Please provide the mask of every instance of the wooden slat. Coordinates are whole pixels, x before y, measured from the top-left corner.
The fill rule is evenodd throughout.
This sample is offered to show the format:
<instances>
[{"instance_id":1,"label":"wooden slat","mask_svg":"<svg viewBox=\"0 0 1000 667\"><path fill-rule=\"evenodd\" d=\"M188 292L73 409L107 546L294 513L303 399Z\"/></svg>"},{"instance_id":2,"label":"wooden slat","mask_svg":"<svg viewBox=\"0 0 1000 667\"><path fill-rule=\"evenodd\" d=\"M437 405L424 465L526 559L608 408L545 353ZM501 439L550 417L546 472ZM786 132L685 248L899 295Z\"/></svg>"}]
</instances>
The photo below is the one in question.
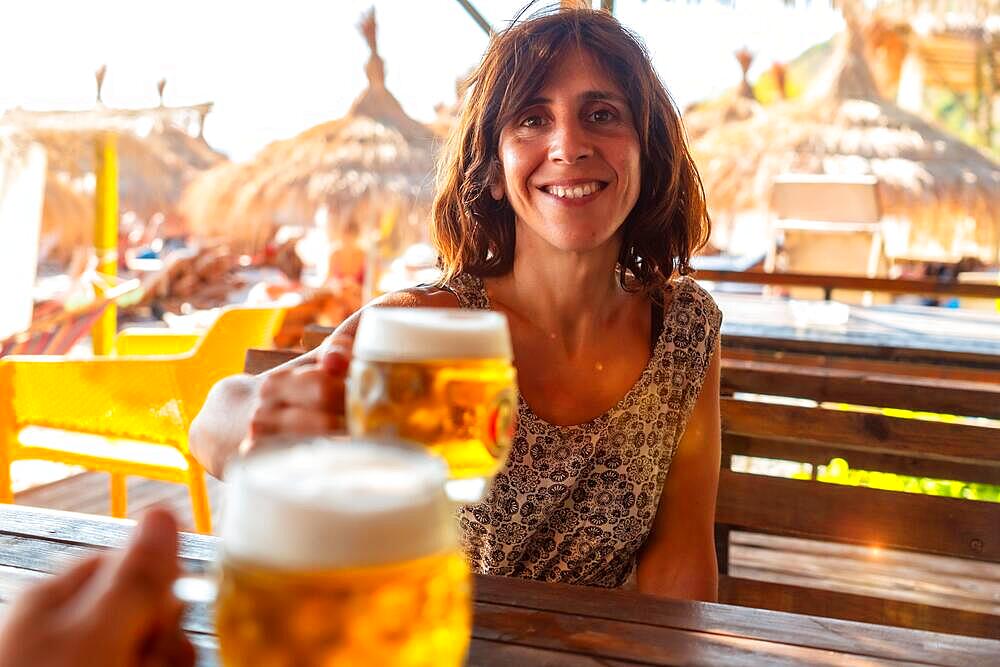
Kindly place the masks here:
<instances>
[{"instance_id":1,"label":"wooden slat","mask_svg":"<svg viewBox=\"0 0 1000 667\"><path fill-rule=\"evenodd\" d=\"M801 614L831 617L859 622L889 624L900 627L993 639L1000 636L1000 616L859 595L747 579L720 576L719 599L722 603Z\"/></svg>"},{"instance_id":2,"label":"wooden slat","mask_svg":"<svg viewBox=\"0 0 1000 667\"><path fill-rule=\"evenodd\" d=\"M883 374L923 378L933 378L980 383L1000 383L1000 370L990 370L938 363L895 362L890 359L873 358L858 356L840 356L770 348L763 344L755 348L732 346L727 348L724 335L723 340L722 359L726 359L767 363L779 363L784 365L845 370L874 374Z\"/></svg>"},{"instance_id":3,"label":"wooden slat","mask_svg":"<svg viewBox=\"0 0 1000 667\"><path fill-rule=\"evenodd\" d=\"M938 479L1000 485L1000 466L985 466L979 463L960 463L857 449L848 449L836 443L804 442L724 433L722 443L724 453L752 457L796 461L813 465L827 465L833 458L844 458L855 469Z\"/></svg>"},{"instance_id":4,"label":"wooden slat","mask_svg":"<svg viewBox=\"0 0 1000 667\"><path fill-rule=\"evenodd\" d=\"M0 504L0 534L41 539L66 545L75 545L110 548L118 548L125 545L135 524L132 520L83 515L73 512ZM188 560L206 562L214 561L220 541L212 536L180 532L180 556Z\"/></svg>"},{"instance_id":5,"label":"wooden slat","mask_svg":"<svg viewBox=\"0 0 1000 667\"><path fill-rule=\"evenodd\" d=\"M1000 616L1000 564L968 559L859 545L736 530L732 530L730 536L733 565L730 576L909 602Z\"/></svg>"},{"instance_id":6,"label":"wooden slat","mask_svg":"<svg viewBox=\"0 0 1000 667\"><path fill-rule=\"evenodd\" d=\"M306 325L302 338L303 347L307 350L313 349L319 346L336 328L314 324Z\"/></svg>"},{"instance_id":7,"label":"wooden slat","mask_svg":"<svg viewBox=\"0 0 1000 667\"><path fill-rule=\"evenodd\" d=\"M866 654L863 646L855 645L853 650L832 656L827 651L785 643L768 642L707 632L694 632L634 623L628 623L566 613L556 613L514 606L506 606L477 602L474 607L475 621L472 637L500 641L510 641L513 637L518 644L547 649L582 653L606 659L640 661L656 665L698 664L715 665L773 665L826 664L851 665L891 664L886 659Z\"/></svg>"},{"instance_id":8,"label":"wooden slat","mask_svg":"<svg viewBox=\"0 0 1000 667\"><path fill-rule=\"evenodd\" d=\"M746 474L723 470L720 477L716 522L748 530L902 549L995 562L1000 562L1000 504L886 491L864 488Z\"/></svg>"},{"instance_id":9,"label":"wooden slat","mask_svg":"<svg viewBox=\"0 0 1000 667\"><path fill-rule=\"evenodd\" d=\"M786 364L746 361L726 358L722 363L722 385L725 393L742 392L805 398L823 402L839 402L870 406L900 408L964 416L985 417L1000 419L1000 384L950 381L933 378L920 378L837 369L800 367Z\"/></svg>"},{"instance_id":10,"label":"wooden slat","mask_svg":"<svg viewBox=\"0 0 1000 667\"><path fill-rule=\"evenodd\" d=\"M575 653L548 650L500 641L487 640L474 637L470 643L468 659L466 663L467 667L509 667L514 664L523 667L539 666L552 667L625 667L650 664L646 662L640 662L613 660Z\"/></svg>"},{"instance_id":11,"label":"wooden slat","mask_svg":"<svg viewBox=\"0 0 1000 667\"><path fill-rule=\"evenodd\" d=\"M723 358L727 356L729 350L745 350L759 352L776 352L815 355L843 359L847 358L864 360L870 362L890 362L898 364L921 364L932 366L957 367L987 371L986 375L961 378L976 381L1000 381L1000 356L962 351L916 348L809 340L752 335L737 335L722 333Z\"/></svg>"},{"instance_id":12,"label":"wooden slat","mask_svg":"<svg viewBox=\"0 0 1000 667\"><path fill-rule=\"evenodd\" d=\"M958 664L960 655L977 660L989 655L979 641L960 636L908 630L885 625L861 625L838 619L821 619L760 609L740 609L733 606L674 600L666 600L617 589L604 589L543 583L515 578L476 576L476 597L478 601L610 620L689 630L711 629L714 633L806 646L833 651L853 652L893 660L912 660L915 653L930 662ZM990 643L1000 649L1000 641Z\"/></svg>"},{"instance_id":13,"label":"wooden slat","mask_svg":"<svg viewBox=\"0 0 1000 667\"><path fill-rule=\"evenodd\" d=\"M271 369L295 358L301 355L302 352L292 350L274 349L260 349L252 348L247 351L244 366L244 372L252 375L256 375Z\"/></svg>"},{"instance_id":14,"label":"wooden slat","mask_svg":"<svg viewBox=\"0 0 1000 667\"><path fill-rule=\"evenodd\" d=\"M923 295L945 295L992 299L1000 299L1000 285L940 282L928 280L873 278L854 276L730 271L722 270L699 270L693 275L699 280L777 286L792 286L826 288L853 291L869 291L894 294Z\"/></svg>"},{"instance_id":15,"label":"wooden slat","mask_svg":"<svg viewBox=\"0 0 1000 667\"><path fill-rule=\"evenodd\" d=\"M846 450L857 449L890 454L992 466L1000 466L1000 429L967 425L891 417L878 414L772 404L728 398L721 398L722 431L733 434L839 445Z\"/></svg>"}]
</instances>

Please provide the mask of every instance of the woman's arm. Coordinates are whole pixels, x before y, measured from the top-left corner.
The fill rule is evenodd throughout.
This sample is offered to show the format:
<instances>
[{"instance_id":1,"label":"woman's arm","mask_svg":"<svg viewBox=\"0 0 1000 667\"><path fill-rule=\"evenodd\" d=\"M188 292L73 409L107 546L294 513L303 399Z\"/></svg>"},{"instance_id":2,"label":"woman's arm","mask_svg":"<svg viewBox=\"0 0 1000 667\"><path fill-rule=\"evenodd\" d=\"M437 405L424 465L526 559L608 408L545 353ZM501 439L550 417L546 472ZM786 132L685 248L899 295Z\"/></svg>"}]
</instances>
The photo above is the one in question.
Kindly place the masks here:
<instances>
[{"instance_id":1,"label":"woman's arm","mask_svg":"<svg viewBox=\"0 0 1000 667\"><path fill-rule=\"evenodd\" d=\"M310 435L329 433L341 428L344 411L344 384L354 335L360 319L360 310L345 320L320 347L257 376L242 374L223 379L211 389L201 410L192 423L189 433L190 452L210 474L220 478L227 462L232 458L253 448L257 436L289 434ZM372 306L417 307L457 307L457 299L450 292L433 288L416 288L388 294L373 302Z\"/></svg>"},{"instance_id":2,"label":"woman's arm","mask_svg":"<svg viewBox=\"0 0 1000 667\"><path fill-rule=\"evenodd\" d=\"M290 377L296 372L308 371L317 367L320 357L320 347L258 375L240 374L223 379L212 387L201 410L192 422L189 432L189 445L191 453L210 474L221 479L226 463L235 455L250 432L250 427L260 403L260 388L269 377Z\"/></svg>"},{"instance_id":3,"label":"woman's arm","mask_svg":"<svg viewBox=\"0 0 1000 667\"><path fill-rule=\"evenodd\" d=\"M660 501L652 530L639 556L637 572L639 592L666 597L712 601L718 599L718 576L714 537L714 524L721 455L720 392L720 353L718 345L714 350L704 383L674 457Z\"/></svg>"}]
</instances>

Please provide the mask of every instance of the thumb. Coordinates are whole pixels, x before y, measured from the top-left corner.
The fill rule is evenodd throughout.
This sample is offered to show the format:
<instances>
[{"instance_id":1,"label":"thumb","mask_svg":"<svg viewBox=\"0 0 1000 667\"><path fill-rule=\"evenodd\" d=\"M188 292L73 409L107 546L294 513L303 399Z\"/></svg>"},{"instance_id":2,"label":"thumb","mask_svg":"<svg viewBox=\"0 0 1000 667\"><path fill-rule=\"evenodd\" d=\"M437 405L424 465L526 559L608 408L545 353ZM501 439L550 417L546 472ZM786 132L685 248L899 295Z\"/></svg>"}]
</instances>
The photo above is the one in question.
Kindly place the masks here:
<instances>
[{"instance_id":1,"label":"thumb","mask_svg":"<svg viewBox=\"0 0 1000 667\"><path fill-rule=\"evenodd\" d=\"M345 374L352 356L353 337L345 334L336 334L327 339L320 354L320 364L323 369L332 374L341 375Z\"/></svg>"},{"instance_id":2,"label":"thumb","mask_svg":"<svg viewBox=\"0 0 1000 667\"><path fill-rule=\"evenodd\" d=\"M142 632L154 620L170 597L171 585L178 575L177 552L178 544L176 520L170 512L161 508L153 508L143 517L130 543L115 561L109 564L107 578L99 604L108 616L123 619L127 635L131 631Z\"/></svg>"}]
</instances>

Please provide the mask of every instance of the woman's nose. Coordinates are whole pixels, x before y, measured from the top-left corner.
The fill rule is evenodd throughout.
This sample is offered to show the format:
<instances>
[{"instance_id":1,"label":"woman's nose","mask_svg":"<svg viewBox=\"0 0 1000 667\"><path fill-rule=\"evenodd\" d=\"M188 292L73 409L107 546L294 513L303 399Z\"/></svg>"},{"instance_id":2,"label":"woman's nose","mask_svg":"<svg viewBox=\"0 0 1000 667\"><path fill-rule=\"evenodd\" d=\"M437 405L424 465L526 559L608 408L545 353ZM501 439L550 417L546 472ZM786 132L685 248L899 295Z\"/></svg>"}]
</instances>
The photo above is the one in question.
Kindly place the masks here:
<instances>
[{"instance_id":1,"label":"woman's nose","mask_svg":"<svg viewBox=\"0 0 1000 667\"><path fill-rule=\"evenodd\" d=\"M562 123L557 126L552 133L550 141L549 159L557 163L572 164L579 160L587 158L593 154L593 147L585 130L575 123Z\"/></svg>"}]
</instances>

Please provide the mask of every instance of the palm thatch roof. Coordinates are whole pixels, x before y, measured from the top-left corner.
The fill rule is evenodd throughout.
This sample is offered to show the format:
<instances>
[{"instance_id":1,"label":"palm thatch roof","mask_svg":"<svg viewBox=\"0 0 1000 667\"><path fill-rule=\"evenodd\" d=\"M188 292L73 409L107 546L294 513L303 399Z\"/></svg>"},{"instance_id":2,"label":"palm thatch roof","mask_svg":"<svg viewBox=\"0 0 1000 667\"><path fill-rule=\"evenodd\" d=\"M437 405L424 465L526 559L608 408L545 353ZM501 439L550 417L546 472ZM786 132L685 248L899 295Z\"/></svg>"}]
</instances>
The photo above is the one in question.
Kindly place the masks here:
<instances>
[{"instance_id":1,"label":"palm thatch roof","mask_svg":"<svg viewBox=\"0 0 1000 667\"><path fill-rule=\"evenodd\" d=\"M394 204L411 211L414 207L428 209L432 196L432 176L435 138L430 129L409 117L385 85L384 64L377 51L374 12L370 12L360 26L372 52L366 68L369 85L354 102L345 117L313 127L292 138L268 144L250 163L212 169L193 182L183 196L182 208L194 233L207 237L224 237L231 243L256 250L283 223L311 228L318 209L327 208L332 219L349 219L355 209L366 208L370 211Z\"/></svg>"},{"instance_id":2,"label":"palm thatch roof","mask_svg":"<svg viewBox=\"0 0 1000 667\"><path fill-rule=\"evenodd\" d=\"M906 55L915 55L926 83L960 93L995 94L1000 88L1000 69L994 65L1000 61L1000 0L953 0L946 2L884 0L875 5L867 17L866 38L875 61L874 68L881 90L891 96L896 95Z\"/></svg>"},{"instance_id":3,"label":"palm thatch roof","mask_svg":"<svg viewBox=\"0 0 1000 667\"><path fill-rule=\"evenodd\" d=\"M210 104L187 107L158 107L147 109L112 109L101 106L87 111L31 111L13 108L0 117L0 126L12 128L45 148L48 160L46 194L43 217L43 235L56 236L55 259L65 260L76 246L92 238L94 174L97 144L102 134L110 132L116 136L118 160L120 210L131 211L145 219L156 213L172 215L183 189L195 174L226 159L211 148L200 138L192 137L183 128L194 117L202 118L211 108Z\"/></svg>"},{"instance_id":4,"label":"palm thatch roof","mask_svg":"<svg viewBox=\"0 0 1000 667\"><path fill-rule=\"evenodd\" d=\"M757 100L748 78L748 72L754 56L749 50L744 48L734 53L742 71L742 79L739 86L725 93L718 99L694 104L684 110L684 123L689 139L696 140L710 130L723 124L749 119L761 111L761 105Z\"/></svg>"},{"instance_id":5,"label":"palm thatch roof","mask_svg":"<svg viewBox=\"0 0 1000 667\"><path fill-rule=\"evenodd\" d=\"M981 27L987 24L991 19L995 22L1000 14L1000 0L877 0L867 3L869 10L890 17L896 17L907 21L920 20L925 17L941 24L949 24L956 27L960 25ZM857 2L857 0L840 0L844 2ZM1000 29L999 25L994 29Z\"/></svg>"},{"instance_id":6,"label":"palm thatch roof","mask_svg":"<svg viewBox=\"0 0 1000 667\"><path fill-rule=\"evenodd\" d=\"M727 215L767 209L774 179L783 172L848 176L871 175L877 176L891 254L948 261L966 255L996 263L1000 249L1000 164L881 97L864 57L858 22L848 15L848 26L830 63L801 101L773 105L766 114L711 130L693 145L713 213Z\"/></svg>"}]
</instances>

